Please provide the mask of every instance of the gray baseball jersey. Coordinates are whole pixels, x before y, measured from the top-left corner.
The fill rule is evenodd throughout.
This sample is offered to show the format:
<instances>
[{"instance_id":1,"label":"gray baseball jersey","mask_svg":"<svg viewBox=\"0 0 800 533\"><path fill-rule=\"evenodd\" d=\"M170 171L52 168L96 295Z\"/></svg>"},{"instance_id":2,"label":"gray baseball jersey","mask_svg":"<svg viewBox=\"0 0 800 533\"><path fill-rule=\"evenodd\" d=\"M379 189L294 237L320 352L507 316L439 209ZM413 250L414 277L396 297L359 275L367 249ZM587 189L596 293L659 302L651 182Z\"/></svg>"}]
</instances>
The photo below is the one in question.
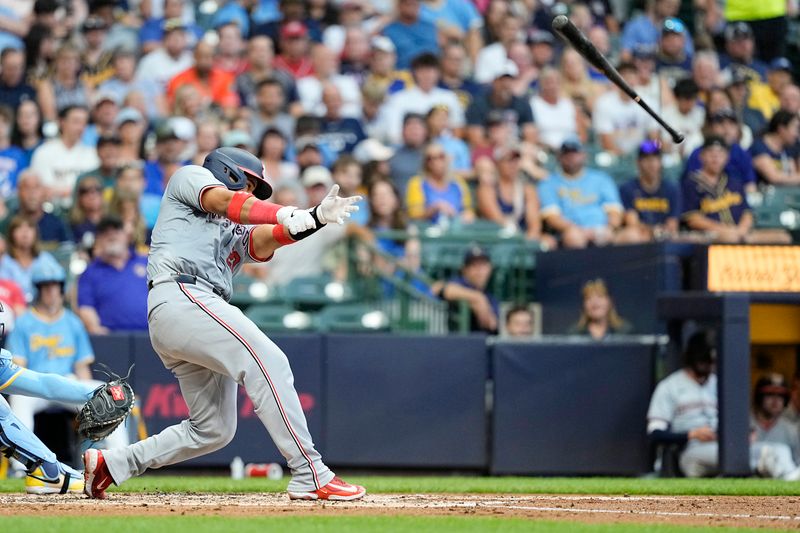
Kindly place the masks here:
<instances>
[{"instance_id":1,"label":"gray baseball jersey","mask_svg":"<svg viewBox=\"0 0 800 533\"><path fill-rule=\"evenodd\" d=\"M691 377L685 370L681 369L669 375L658 384L653 394L647 415L648 421L648 432L660 429L669 430L675 432L687 432L692 429L706 426L716 430L718 422L717 389L717 379L715 374L710 375L704 384L700 384Z\"/></svg>"},{"instance_id":2,"label":"gray baseball jersey","mask_svg":"<svg viewBox=\"0 0 800 533\"><path fill-rule=\"evenodd\" d=\"M147 275L154 284L148 295L148 322L151 342L163 363L176 377L189 410L189 419L125 448L103 451L113 481L118 484L151 468L157 468L209 453L227 444L234 437L237 421L237 385L244 387L253 404L256 413L287 462L293 476L287 490L302 492L318 489L330 482L334 475L324 463L314 445L293 383L294 379L286 355L237 308L227 303L233 274L246 262L258 260L251 246L252 226L239 225L205 211L201 201L202 192L209 188L224 186L207 170L196 165L178 169L168 183L154 230ZM208 284L196 282L191 278L173 278L172 274L190 274L206 280Z\"/></svg>"},{"instance_id":3,"label":"gray baseball jersey","mask_svg":"<svg viewBox=\"0 0 800 533\"><path fill-rule=\"evenodd\" d=\"M765 428L757 422L754 416L751 416L751 426L756 434L755 442L782 443L788 446L792 452L793 459L796 463L800 463L800 433L795 425L783 418L779 418L772 426Z\"/></svg>"},{"instance_id":4,"label":"gray baseball jersey","mask_svg":"<svg viewBox=\"0 0 800 533\"><path fill-rule=\"evenodd\" d=\"M239 271L244 263L259 260L251 255L250 238L254 226L237 225L224 217L204 211L200 197L207 188L224 187L206 168L195 165L188 165L177 170L168 182L153 234L147 269L149 280L155 279L159 274L173 274L182 273L194 275L204 279L220 291L226 299L230 298L232 287L232 276Z\"/></svg>"}]
</instances>

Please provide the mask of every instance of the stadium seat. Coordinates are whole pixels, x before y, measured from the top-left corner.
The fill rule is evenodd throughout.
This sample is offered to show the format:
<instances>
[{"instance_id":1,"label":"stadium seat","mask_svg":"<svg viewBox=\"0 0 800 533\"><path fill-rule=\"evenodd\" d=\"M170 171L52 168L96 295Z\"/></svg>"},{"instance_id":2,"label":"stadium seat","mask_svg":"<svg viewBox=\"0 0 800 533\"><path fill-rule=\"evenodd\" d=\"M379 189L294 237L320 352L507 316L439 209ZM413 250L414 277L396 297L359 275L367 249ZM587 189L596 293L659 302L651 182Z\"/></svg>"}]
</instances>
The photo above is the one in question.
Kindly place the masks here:
<instances>
[{"instance_id":1,"label":"stadium seat","mask_svg":"<svg viewBox=\"0 0 800 533\"><path fill-rule=\"evenodd\" d=\"M354 297L352 289L349 285L333 281L327 276L316 276L312 277L302 277L291 280L283 289L283 299L298 309L318 309L329 304L334 304L352 301Z\"/></svg>"},{"instance_id":2,"label":"stadium seat","mask_svg":"<svg viewBox=\"0 0 800 533\"><path fill-rule=\"evenodd\" d=\"M359 303L330 305L322 309L318 316L321 329L332 332L357 332L386 331L390 329L388 317L382 311L378 311L365 304Z\"/></svg>"},{"instance_id":3,"label":"stadium seat","mask_svg":"<svg viewBox=\"0 0 800 533\"><path fill-rule=\"evenodd\" d=\"M280 305L270 304L268 305L254 305L247 309L245 315L263 331L267 333L286 332L296 332L312 330L316 327L317 323L313 315L297 311L288 305Z\"/></svg>"}]
</instances>

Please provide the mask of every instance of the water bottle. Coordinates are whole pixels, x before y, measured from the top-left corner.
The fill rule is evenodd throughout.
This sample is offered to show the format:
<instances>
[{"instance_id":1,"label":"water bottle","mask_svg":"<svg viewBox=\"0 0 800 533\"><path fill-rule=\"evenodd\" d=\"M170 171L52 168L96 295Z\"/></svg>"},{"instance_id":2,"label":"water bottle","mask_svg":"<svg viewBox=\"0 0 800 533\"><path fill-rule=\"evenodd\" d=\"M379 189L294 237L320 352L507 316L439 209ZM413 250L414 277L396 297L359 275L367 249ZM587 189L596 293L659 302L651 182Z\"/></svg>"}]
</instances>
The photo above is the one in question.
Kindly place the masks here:
<instances>
[{"instance_id":1,"label":"water bottle","mask_svg":"<svg viewBox=\"0 0 800 533\"><path fill-rule=\"evenodd\" d=\"M266 477L272 480L278 480L283 478L283 468L277 463L250 463L244 466L244 475L247 477Z\"/></svg>"},{"instance_id":2,"label":"water bottle","mask_svg":"<svg viewBox=\"0 0 800 533\"><path fill-rule=\"evenodd\" d=\"M230 474L232 479L236 480L240 480L244 478L245 472L245 468L244 463L241 457L237 456L231 461L230 467Z\"/></svg>"}]
</instances>

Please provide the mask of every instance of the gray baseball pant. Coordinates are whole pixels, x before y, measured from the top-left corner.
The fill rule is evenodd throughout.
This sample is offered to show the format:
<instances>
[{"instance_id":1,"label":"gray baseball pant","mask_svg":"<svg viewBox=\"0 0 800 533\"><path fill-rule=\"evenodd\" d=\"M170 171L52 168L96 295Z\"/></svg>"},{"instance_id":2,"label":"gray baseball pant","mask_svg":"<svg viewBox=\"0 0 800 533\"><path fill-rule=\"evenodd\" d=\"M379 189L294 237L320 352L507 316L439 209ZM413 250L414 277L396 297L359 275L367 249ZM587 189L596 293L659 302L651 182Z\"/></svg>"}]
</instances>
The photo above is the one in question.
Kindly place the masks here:
<instances>
[{"instance_id":1,"label":"gray baseball pant","mask_svg":"<svg viewBox=\"0 0 800 533\"><path fill-rule=\"evenodd\" d=\"M288 489L292 491L310 491L325 485L334 477L315 448L293 382L293 376L286 355L237 308L229 304L204 286L167 281L154 286L148 296L148 321L152 345L164 364L176 377L189 410L189 419L127 447L102 452L116 485L149 469L170 465L220 449L232 440L237 426L237 385L243 386L252 401L255 411L288 464L292 474Z\"/></svg>"}]
</instances>

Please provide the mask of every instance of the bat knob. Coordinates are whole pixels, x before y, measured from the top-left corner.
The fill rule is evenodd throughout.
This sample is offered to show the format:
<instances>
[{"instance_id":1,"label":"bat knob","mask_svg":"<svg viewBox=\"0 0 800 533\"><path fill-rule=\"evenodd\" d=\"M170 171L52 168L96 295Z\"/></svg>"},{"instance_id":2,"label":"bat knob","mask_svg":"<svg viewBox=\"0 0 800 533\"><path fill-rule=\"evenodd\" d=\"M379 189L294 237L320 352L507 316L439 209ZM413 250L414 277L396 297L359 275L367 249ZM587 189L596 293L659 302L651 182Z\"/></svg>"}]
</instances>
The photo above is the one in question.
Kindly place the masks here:
<instances>
[{"instance_id":1,"label":"bat knob","mask_svg":"<svg viewBox=\"0 0 800 533\"><path fill-rule=\"evenodd\" d=\"M682 133L678 132L674 132L672 135L672 139L674 143L679 144L683 142L685 138L685 137Z\"/></svg>"},{"instance_id":2,"label":"bat knob","mask_svg":"<svg viewBox=\"0 0 800 533\"><path fill-rule=\"evenodd\" d=\"M553 20L551 24L553 29L558 31L565 27L569 22L569 18L565 15L557 15Z\"/></svg>"}]
</instances>

